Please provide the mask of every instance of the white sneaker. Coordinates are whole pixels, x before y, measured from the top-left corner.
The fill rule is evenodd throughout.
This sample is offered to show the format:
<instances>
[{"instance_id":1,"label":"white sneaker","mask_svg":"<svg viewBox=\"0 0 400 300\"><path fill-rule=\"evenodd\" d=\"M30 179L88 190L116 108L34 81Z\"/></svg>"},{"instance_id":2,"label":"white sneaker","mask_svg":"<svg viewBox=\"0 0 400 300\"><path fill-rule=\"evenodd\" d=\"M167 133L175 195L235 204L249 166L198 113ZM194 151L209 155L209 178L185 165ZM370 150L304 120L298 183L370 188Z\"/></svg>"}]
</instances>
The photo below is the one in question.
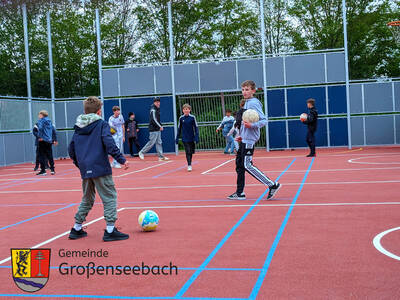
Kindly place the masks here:
<instances>
[{"instance_id":1,"label":"white sneaker","mask_svg":"<svg viewBox=\"0 0 400 300\"><path fill-rule=\"evenodd\" d=\"M140 151L138 154L140 159L143 160L144 160L144 154Z\"/></svg>"},{"instance_id":2,"label":"white sneaker","mask_svg":"<svg viewBox=\"0 0 400 300\"><path fill-rule=\"evenodd\" d=\"M163 157L159 157L159 161L166 161L170 160L170 159L164 156Z\"/></svg>"},{"instance_id":3,"label":"white sneaker","mask_svg":"<svg viewBox=\"0 0 400 300\"><path fill-rule=\"evenodd\" d=\"M116 164L114 167L115 168L120 169L123 167L119 164Z\"/></svg>"},{"instance_id":4,"label":"white sneaker","mask_svg":"<svg viewBox=\"0 0 400 300\"><path fill-rule=\"evenodd\" d=\"M192 171L192 166L188 166L187 171L190 172Z\"/></svg>"}]
</instances>

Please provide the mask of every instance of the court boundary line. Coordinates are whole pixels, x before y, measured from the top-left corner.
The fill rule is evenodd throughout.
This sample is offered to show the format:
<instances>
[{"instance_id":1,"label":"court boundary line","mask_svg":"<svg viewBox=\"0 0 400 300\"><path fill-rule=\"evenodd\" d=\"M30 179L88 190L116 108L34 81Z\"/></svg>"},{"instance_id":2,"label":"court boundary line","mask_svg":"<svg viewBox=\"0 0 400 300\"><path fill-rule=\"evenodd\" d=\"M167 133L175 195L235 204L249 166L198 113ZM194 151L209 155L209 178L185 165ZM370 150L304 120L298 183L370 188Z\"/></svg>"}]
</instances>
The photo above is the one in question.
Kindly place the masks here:
<instances>
[{"instance_id":1,"label":"court boundary line","mask_svg":"<svg viewBox=\"0 0 400 300\"><path fill-rule=\"evenodd\" d=\"M124 187L118 187L117 190L120 191L143 190L164 189L172 189L179 188L177 189L190 188L200 188L223 187L235 187L235 184L223 184L219 185L191 185L183 186L185 185L176 186L172 185L166 186L159 186L137 187L132 188ZM400 183L400 180L376 180L374 181L342 181L320 182L306 182L305 185L323 185L346 184L372 184L395 183ZM72 192L82 192L82 189L66 189L64 190L34 190L12 191L0 191L0 194L9 194L13 193L17 194L24 193L49 193ZM293 186L300 185L300 182L285 183L285 186ZM246 186L261 186L265 186L262 184L246 184Z\"/></svg>"},{"instance_id":2,"label":"court boundary line","mask_svg":"<svg viewBox=\"0 0 400 300\"><path fill-rule=\"evenodd\" d=\"M203 175L207 174L207 173L212 171L224 165L229 163L230 162L235 160L235 158L231 159L220 164L215 167L212 168L201 173L201 175Z\"/></svg>"},{"instance_id":3,"label":"court boundary line","mask_svg":"<svg viewBox=\"0 0 400 300\"><path fill-rule=\"evenodd\" d=\"M45 213L40 214L36 216L32 217L26 219L13 224L7 225L3 227L0 228L0 231L13 227L17 226L21 224L25 223L38 218L63 210L77 205L77 204L73 203L75 204L70 204L61 208L56 209Z\"/></svg>"},{"instance_id":4,"label":"court boundary line","mask_svg":"<svg viewBox=\"0 0 400 300\"><path fill-rule=\"evenodd\" d=\"M225 243L235 231L242 223L261 200L266 194L269 189L268 187L259 197L253 204L242 216L228 232L217 245L213 250L207 257L200 266L198 270L197 269L193 275L188 279L175 296L177 297L181 297L185 294L192 284L198 277L204 269L211 261L222 247ZM297 158L294 158L278 177L276 181L293 165Z\"/></svg>"},{"instance_id":5,"label":"court boundary line","mask_svg":"<svg viewBox=\"0 0 400 300\"><path fill-rule=\"evenodd\" d=\"M31 249L35 249L40 247L51 242L60 238L70 233L70 230L68 230L49 239L45 240L45 241L35 245L32 247L28 247ZM98 218L83 224L83 226L88 226L101 220L104 219L104 216L102 216ZM8 257L0 261L0 265L6 262L11 260L11 256ZM125 209L126 208L121 208L117 209L117 212L119 212Z\"/></svg>"},{"instance_id":6,"label":"court boundary line","mask_svg":"<svg viewBox=\"0 0 400 300\"><path fill-rule=\"evenodd\" d=\"M378 158L390 156L399 156L400 154L396 153L391 154L393 155L378 155L366 157L362 157L354 158L348 160L348 163L358 164L375 165L395 165L400 164L400 162L360 162L356 160L358 160L368 158Z\"/></svg>"},{"instance_id":7,"label":"court boundary line","mask_svg":"<svg viewBox=\"0 0 400 300\"><path fill-rule=\"evenodd\" d=\"M154 165L141 169L126 173L124 173L120 175L113 175L113 177L117 178L124 177L128 175L129 175L142 172L147 170L150 169L167 164L172 162L174 161L170 160L168 161L167 161Z\"/></svg>"},{"instance_id":8,"label":"court boundary line","mask_svg":"<svg viewBox=\"0 0 400 300\"><path fill-rule=\"evenodd\" d=\"M267 274L268 270L273 258L273 256L277 248L285 228L289 220L291 213L302 190L305 182L311 169L315 159L313 158L310 163L307 172L304 174L302 182L295 195L291 204L279 229L267 256L262 269L249 297L249 299L256 299L257 296L261 288Z\"/></svg>"},{"instance_id":9,"label":"court boundary line","mask_svg":"<svg viewBox=\"0 0 400 300\"><path fill-rule=\"evenodd\" d=\"M375 236L373 240L373 244L376 249L383 254L393 259L400 261L400 256L394 254L384 248L380 242L383 237L388 234L394 231L400 230L400 227L395 227L397 228L392 228L382 232Z\"/></svg>"}]
</instances>

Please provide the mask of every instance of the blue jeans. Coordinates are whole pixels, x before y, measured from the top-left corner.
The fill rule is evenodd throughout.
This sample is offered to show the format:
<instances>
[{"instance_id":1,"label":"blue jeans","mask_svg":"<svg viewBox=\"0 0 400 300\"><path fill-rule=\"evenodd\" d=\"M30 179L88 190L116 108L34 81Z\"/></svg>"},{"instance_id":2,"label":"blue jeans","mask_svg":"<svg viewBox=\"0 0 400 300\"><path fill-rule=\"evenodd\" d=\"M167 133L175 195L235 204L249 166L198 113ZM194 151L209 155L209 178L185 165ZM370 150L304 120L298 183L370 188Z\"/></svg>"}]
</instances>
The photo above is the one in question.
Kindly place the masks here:
<instances>
[{"instance_id":1,"label":"blue jeans","mask_svg":"<svg viewBox=\"0 0 400 300\"><path fill-rule=\"evenodd\" d=\"M224 150L224 152L228 152L233 153L234 151L235 146L234 141L234 139L231 135L229 136L224 137L226 138L226 146ZM229 150L230 148L230 152Z\"/></svg>"}]
</instances>

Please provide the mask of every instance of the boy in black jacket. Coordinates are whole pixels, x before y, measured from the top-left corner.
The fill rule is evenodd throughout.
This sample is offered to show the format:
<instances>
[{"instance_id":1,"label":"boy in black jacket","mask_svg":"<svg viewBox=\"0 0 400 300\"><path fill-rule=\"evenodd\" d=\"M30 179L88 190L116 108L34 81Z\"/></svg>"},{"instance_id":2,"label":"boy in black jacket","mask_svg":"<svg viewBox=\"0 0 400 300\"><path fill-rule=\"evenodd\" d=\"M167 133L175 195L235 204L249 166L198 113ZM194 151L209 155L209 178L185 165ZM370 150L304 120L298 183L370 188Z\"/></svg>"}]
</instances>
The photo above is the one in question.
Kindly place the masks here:
<instances>
[{"instance_id":1,"label":"boy in black jacket","mask_svg":"<svg viewBox=\"0 0 400 300\"><path fill-rule=\"evenodd\" d=\"M140 151L140 146L138 142L138 131L139 133L138 123L135 119L135 115L133 112L129 112L128 116L128 120L125 121L125 128L127 132L126 136L128 137L128 141L130 153L131 157L134 157L133 149L133 145L134 143L138 152Z\"/></svg>"},{"instance_id":2,"label":"boy in black jacket","mask_svg":"<svg viewBox=\"0 0 400 300\"><path fill-rule=\"evenodd\" d=\"M104 205L104 216L107 226L104 232L103 241L111 241L128 239L129 235L119 232L114 225L117 218L117 195L112 176L112 172L108 157L109 154L119 163L125 166L125 170L128 166L128 163L116 145L114 140L110 132L110 126L101 117L101 111L102 103L97 97L91 96L84 101L84 110L85 114L78 116L76 123L74 127L75 131L69 146L69 154L74 163L80 170L82 181L83 195L81 203L75 217L75 224L70 232L69 239L79 239L88 235L82 228L82 224L94 204L96 189Z\"/></svg>"},{"instance_id":3,"label":"boy in black jacket","mask_svg":"<svg viewBox=\"0 0 400 300\"><path fill-rule=\"evenodd\" d=\"M317 129L318 112L317 111L315 107L315 100L311 98L307 100L307 106L309 110L309 112L307 116L307 119L302 122L308 126L308 130L306 140L308 145L310 149L310 153L306 156L309 157L314 157L316 156L315 147L315 133Z\"/></svg>"}]
</instances>

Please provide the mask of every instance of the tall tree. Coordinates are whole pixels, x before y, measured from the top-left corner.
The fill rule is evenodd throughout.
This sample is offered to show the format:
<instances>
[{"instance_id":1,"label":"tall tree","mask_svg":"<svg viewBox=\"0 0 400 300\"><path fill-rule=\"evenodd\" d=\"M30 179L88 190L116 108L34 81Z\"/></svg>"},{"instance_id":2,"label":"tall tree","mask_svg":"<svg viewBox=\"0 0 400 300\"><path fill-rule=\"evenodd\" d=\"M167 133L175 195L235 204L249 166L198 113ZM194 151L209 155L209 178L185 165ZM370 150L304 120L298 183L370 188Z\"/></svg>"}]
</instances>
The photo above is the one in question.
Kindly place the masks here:
<instances>
[{"instance_id":1,"label":"tall tree","mask_svg":"<svg viewBox=\"0 0 400 300\"><path fill-rule=\"evenodd\" d=\"M394 3L388 0L371 1L367 0L347 1L348 37L350 69L350 78L355 79L376 77L384 75L393 76L400 76L400 69L398 55L393 55L396 48L386 23L395 15L395 11L399 11L399 2ZM293 33L293 47L298 50L342 48L344 44L343 37L342 0L293 0L289 12L294 19L295 29Z\"/></svg>"}]
</instances>

